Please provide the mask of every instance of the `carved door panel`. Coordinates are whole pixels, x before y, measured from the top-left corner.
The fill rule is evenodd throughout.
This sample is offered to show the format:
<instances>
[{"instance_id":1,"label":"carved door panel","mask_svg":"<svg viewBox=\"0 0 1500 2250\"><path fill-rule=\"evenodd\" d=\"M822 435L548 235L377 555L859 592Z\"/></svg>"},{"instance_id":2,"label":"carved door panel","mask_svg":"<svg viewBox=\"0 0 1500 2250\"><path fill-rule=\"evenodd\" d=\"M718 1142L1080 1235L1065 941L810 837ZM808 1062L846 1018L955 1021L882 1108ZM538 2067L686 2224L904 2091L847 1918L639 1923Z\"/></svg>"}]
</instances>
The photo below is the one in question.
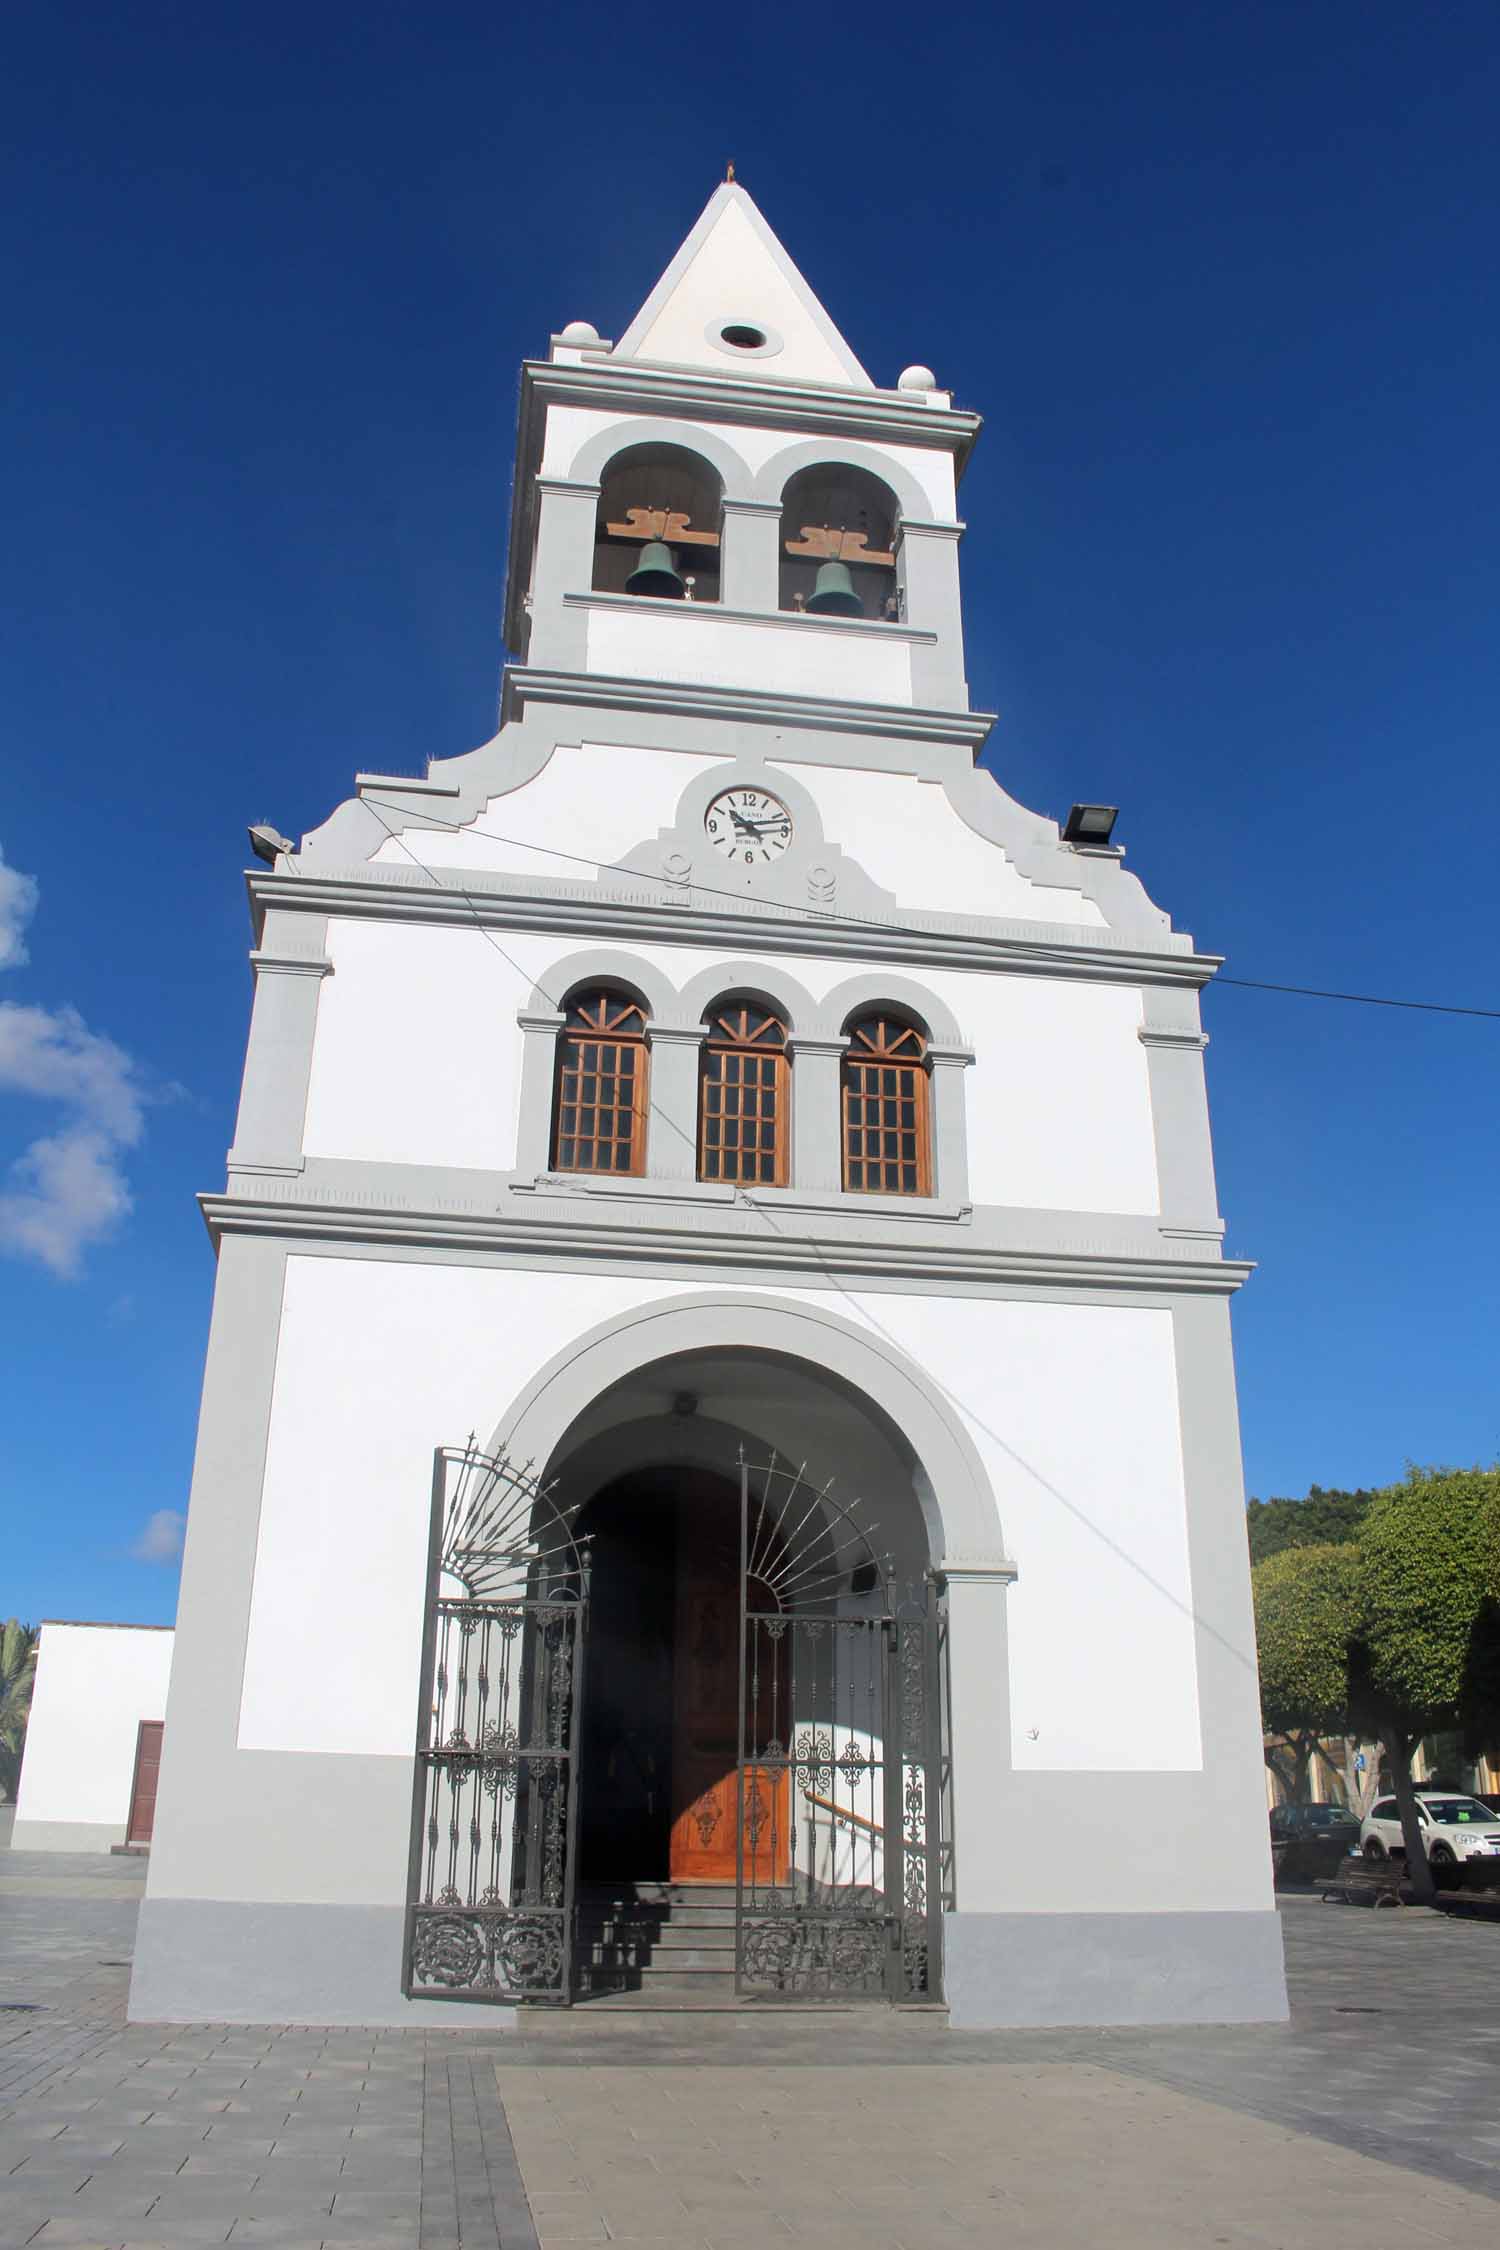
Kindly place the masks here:
<instances>
[{"instance_id":1,"label":"carved door panel","mask_svg":"<svg viewBox=\"0 0 1500 2250\"><path fill-rule=\"evenodd\" d=\"M673 1881L733 1883L736 1879L738 1798L739 1650L738 1558L728 1525L688 1502L681 1510L678 1529L675 1620L673 1784L669 1870ZM746 1835L756 1834L764 1861L768 1832L786 1838L787 1776L755 1768L746 1773Z\"/></svg>"}]
</instances>

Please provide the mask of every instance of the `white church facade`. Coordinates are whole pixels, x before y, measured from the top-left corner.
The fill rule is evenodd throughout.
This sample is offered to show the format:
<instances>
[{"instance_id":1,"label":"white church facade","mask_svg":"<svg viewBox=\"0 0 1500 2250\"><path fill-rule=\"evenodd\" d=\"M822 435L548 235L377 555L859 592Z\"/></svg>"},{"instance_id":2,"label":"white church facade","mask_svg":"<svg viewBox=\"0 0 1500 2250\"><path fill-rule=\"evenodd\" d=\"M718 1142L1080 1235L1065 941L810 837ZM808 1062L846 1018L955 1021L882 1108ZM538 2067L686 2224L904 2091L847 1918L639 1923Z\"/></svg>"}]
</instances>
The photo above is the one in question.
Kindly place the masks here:
<instances>
[{"instance_id":1,"label":"white church facade","mask_svg":"<svg viewBox=\"0 0 1500 2250\"><path fill-rule=\"evenodd\" d=\"M574 322L522 374L499 733L415 778L364 773L327 823L253 873L255 1006L226 1188L202 1199L219 1262L151 1860L130 2003L136 2019L495 2024L519 2006L633 2002L946 2004L955 2025L1274 2019L1286 2011L1268 1848L1228 1307L1247 1270L1222 1256L1197 1000L1215 965L1151 903L1101 829L1027 813L976 761L992 722L969 707L960 612L958 482L979 426L921 367L880 389L859 365L742 187L725 184L618 343Z\"/></svg>"}]
</instances>

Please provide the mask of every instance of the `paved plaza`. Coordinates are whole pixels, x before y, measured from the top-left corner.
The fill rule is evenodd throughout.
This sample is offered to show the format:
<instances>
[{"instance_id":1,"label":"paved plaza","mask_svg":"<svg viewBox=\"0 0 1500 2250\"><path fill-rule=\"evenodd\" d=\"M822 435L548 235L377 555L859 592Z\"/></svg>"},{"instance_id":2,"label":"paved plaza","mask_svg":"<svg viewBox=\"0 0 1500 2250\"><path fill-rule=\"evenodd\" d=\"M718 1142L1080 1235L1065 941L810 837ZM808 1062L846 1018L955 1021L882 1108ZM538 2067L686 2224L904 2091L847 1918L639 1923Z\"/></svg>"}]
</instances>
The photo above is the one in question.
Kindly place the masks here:
<instances>
[{"instance_id":1,"label":"paved plaza","mask_svg":"<svg viewBox=\"0 0 1500 2250\"><path fill-rule=\"evenodd\" d=\"M927 2250L959 2244L1122 2250L1303 2250L1491 2239L1500 2223L1500 1927L1409 1910L1380 1913L1292 1897L1283 1907L1295 2009L1289 2029L950 2034L936 2018L875 2011L654 2016L604 2009L525 2017L521 2036L229 2026L126 2027L123 2007L143 1868L131 1860L0 1853L0 2249L233 2243L377 2250L518 2250L614 2241L682 2250L806 2244L809 2250Z\"/></svg>"}]
</instances>

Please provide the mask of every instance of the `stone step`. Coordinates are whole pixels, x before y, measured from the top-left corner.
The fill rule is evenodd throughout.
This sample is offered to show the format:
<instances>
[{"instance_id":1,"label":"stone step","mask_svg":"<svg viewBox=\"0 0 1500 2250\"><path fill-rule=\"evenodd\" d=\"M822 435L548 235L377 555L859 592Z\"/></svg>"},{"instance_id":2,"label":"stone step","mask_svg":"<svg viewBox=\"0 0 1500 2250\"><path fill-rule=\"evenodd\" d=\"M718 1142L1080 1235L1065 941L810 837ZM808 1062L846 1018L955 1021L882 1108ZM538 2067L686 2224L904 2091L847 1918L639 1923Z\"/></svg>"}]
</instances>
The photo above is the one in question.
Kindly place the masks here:
<instances>
[{"instance_id":1,"label":"stone step","mask_svg":"<svg viewBox=\"0 0 1500 2250\"><path fill-rule=\"evenodd\" d=\"M732 1939L724 1944L697 1945L689 1942L668 1946L632 1948L594 1945L580 1940L575 1957L594 1966L656 1972L679 1969L733 1971L736 1945Z\"/></svg>"}]
</instances>

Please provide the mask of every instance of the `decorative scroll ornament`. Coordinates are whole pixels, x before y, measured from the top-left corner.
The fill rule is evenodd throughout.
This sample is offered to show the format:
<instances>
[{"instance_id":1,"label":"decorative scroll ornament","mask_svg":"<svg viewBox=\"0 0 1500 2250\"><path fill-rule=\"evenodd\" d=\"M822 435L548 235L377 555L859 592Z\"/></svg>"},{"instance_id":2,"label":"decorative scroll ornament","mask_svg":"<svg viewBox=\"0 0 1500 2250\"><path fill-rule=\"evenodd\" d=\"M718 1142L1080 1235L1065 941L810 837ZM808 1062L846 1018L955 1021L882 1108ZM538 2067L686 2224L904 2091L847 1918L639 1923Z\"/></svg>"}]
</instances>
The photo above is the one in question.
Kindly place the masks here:
<instances>
[{"instance_id":1,"label":"decorative scroll ornament","mask_svg":"<svg viewBox=\"0 0 1500 2250\"><path fill-rule=\"evenodd\" d=\"M559 1984L564 1956L562 1927L557 1921L521 1916L498 1925L495 1940L495 1963L504 1980L519 1990L526 1992L549 1990Z\"/></svg>"},{"instance_id":2,"label":"decorative scroll ornament","mask_svg":"<svg viewBox=\"0 0 1500 2250\"><path fill-rule=\"evenodd\" d=\"M413 1939L412 1968L417 1981L454 1989L473 1985L485 1962L485 1944L476 1923L456 1915L418 1916Z\"/></svg>"}]
</instances>

